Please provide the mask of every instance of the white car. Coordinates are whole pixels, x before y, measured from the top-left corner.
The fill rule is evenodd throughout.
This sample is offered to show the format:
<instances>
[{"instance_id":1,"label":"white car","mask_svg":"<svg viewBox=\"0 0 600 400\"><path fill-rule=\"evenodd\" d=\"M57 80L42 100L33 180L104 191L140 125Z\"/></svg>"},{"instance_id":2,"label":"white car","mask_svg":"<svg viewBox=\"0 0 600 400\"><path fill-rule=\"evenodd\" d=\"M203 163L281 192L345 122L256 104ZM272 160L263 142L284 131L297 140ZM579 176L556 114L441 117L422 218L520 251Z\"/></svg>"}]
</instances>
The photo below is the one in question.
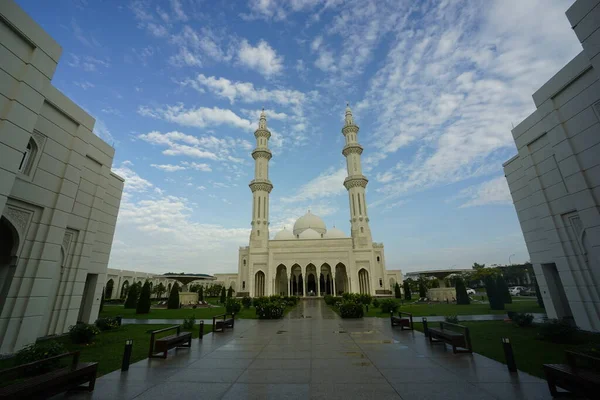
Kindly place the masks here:
<instances>
[{"instance_id":1,"label":"white car","mask_svg":"<svg viewBox=\"0 0 600 400\"><path fill-rule=\"evenodd\" d=\"M467 288L466 291L468 295L475 295L476 293L476 291L475 290L471 288Z\"/></svg>"},{"instance_id":2,"label":"white car","mask_svg":"<svg viewBox=\"0 0 600 400\"><path fill-rule=\"evenodd\" d=\"M517 296L521 294L521 292L525 291L527 289L524 287L520 286L517 286L509 288L509 293L513 296Z\"/></svg>"}]
</instances>

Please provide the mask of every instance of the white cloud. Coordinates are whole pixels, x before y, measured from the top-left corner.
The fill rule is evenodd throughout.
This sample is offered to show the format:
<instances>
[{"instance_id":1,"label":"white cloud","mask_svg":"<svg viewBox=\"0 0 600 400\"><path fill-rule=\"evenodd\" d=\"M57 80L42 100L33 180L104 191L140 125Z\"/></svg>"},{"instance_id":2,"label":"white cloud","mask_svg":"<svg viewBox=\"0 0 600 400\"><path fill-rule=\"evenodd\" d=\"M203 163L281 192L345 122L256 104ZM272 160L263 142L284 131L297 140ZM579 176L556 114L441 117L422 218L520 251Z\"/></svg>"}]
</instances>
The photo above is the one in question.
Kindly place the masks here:
<instances>
[{"instance_id":1,"label":"white cloud","mask_svg":"<svg viewBox=\"0 0 600 400\"><path fill-rule=\"evenodd\" d=\"M202 66L202 61L201 63L200 57L193 53L186 47L180 47L177 54L172 55L169 60L172 65L180 67L183 66L194 66L198 67Z\"/></svg>"},{"instance_id":2,"label":"white cloud","mask_svg":"<svg viewBox=\"0 0 600 400\"><path fill-rule=\"evenodd\" d=\"M199 190L206 190L206 187L202 185L201 185L196 188Z\"/></svg>"},{"instance_id":3,"label":"white cloud","mask_svg":"<svg viewBox=\"0 0 600 400\"><path fill-rule=\"evenodd\" d=\"M94 84L88 81L77 81L73 84L84 90L87 90L91 88L94 88L95 86Z\"/></svg>"},{"instance_id":4,"label":"white cloud","mask_svg":"<svg viewBox=\"0 0 600 400\"><path fill-rule=\"evenodd\" d=\"M216 107L210 108L202 107L187 109L181 103L176 105L151 108L144 106L138 107L138 113L141 115L176 123L185 126L203 128L210 126L228 125L248 131L252 130L253 126L251 122L240 117L232 111L228 109L223 109Z\"/></svg>"},{"instance_id":5,"label":"white cloud","mask_svg":"<svg viewBox=\"0 0 600 400\"><path fill-rule=\"evenodd\" d=\"M264 102L273 102L278 104L298 107L317 96L315 92L304 93L296 90L280 89L270 90L263 88L257 88L250 82L232 81L222 77L207 76L200 74L194 79L190 79L180 82L185 86L190 86L202 93L206 89L212 93L219 97L226 98L233 104L236 100L247 103Z\"/></svg>"},{"instance_id":6,"label":"white cloud","mask_svg":"<svg viewBox=\"0 0 600 400\"><path fill-rule=\"evenodd\" d=\"M102 67L106 68L110 67L110 62L108 59L102 60L92 56L80 56L70 53L70 58L67 62L67 65L74 68L80 68L87 72L94 72L98 70L98 67Z\"/></svg>"},{"instance_id":7,"label":"white cloud","mask_svg":"<svg viewBox=\"0 0 600 400\"><path fill-rule=\"evenodd\" d=\"M308 12L318 7L322 8L319 13L313 14L313 18L318 20L319 14L330 8L342 3L343 0L249 0L248 5L249 13L242 13L241 17L247 20L260 19L281 21L287 18L290 14L298 12Z\"/></svg>"},{"instance_id":8,"label":"white cloud","mask_svg":"<svg viewBox=\"0 0 600 400\"><path fill-rule=\"evenodd\" d=\"M190 169L193 169L199 171L207 172L211 172L213 170L212 169L209 165L205 163L187 162L183 161L182 164L183 165Z\"/></svg>"},{"instance_id":9,"label":"white cloud","mask_svg":"<svg viewBox=\"0 0 600 400\"><path fill-rule=\"evenodd\" d=\"M315 66L323 71L330 72L336 72L337 68L334 57L332 52L327 50L321 50L317 59L315 62Z\"/></svg>"},{"instance_id":10,"label":"white cloud","mask_svg":"<svg viewBox=\"0 0 600 400\"><path fill-rule=\"evenodd\" d=\"M114 146L119 143L112 134L102 119L96 117L96 120L93 131L96 135L112 146Z\"/></svg>"},{"instance_id":11,"label":"white cloud","mask_svg":"<svg viewBox=\"0 0 600 400\"><path fill-rule=\"evenodd\" d=\"M466 200L459 208L463 208L486 205L508 205L512 204L512 200L509 188L505 176L501 176L477 185L473 185L462 190L455 196L451 199L461 199Z\"/></svg>"},{"instance_id":12,"label":"white cloud","mask_svg":"<svg viewBox=\"0 0 600 400\"><path fill-rule=\"evenodd\" d=\"M267 77L278 75L283 71L283 56L278 56L276 52L266 41L262 40L259 41L256 47L249 44L247 40L242 40L242 41L238 50L238 61L243 65Z\"/></svg>"},{"instance_id":13,"label":"white cloud","mask_svg":"<svg viewBox=\"0 0 600 400\"><path fill-rule=\"evenodd\" d=\"M184 170L188 169L187 168L183 166L178 165L166 164L151 164L151 167L157 168L162 170L166 172L174 172Z\"/></svg>"},{"instance_id":14,"label":"white cloud","mask_svg":"<svg viewBox=\"0 0 600 400\"><path fill-rule=\"evenodd\" d=\"M343 182L347 175L346 167L338 169L330 168L325 172L300 187L293 196L283 197L280 200L284 203L289 203L312 200L314 199L340 195L346 192Z\"/></svg>"},{"instance_id":15,"label":"white cloud","mask_svg":"<svg viewBox=\"0 0 600 400\"><path fill-rule=\"evenodd\" d=\"M172 0L170 1L172 10L175 17L179 20L183 21L187 21L188 19L187 15L186 15L180 0Z\"/></svg>"},{"instance_id":16,"label":"white cloud","mask_svg":"<svg viewBox=\"0 0 600 400\"><path fill-rule=\"evenodd\" d=\"M145 192L155 186L147 180L142 178L132 169L133 163L130 161L125 161L118 167L111 170L121 177L125 179L124 192L128 193L137 192ZM122 216L121 212L119 215Z\"/></svg>"}]
</instances>

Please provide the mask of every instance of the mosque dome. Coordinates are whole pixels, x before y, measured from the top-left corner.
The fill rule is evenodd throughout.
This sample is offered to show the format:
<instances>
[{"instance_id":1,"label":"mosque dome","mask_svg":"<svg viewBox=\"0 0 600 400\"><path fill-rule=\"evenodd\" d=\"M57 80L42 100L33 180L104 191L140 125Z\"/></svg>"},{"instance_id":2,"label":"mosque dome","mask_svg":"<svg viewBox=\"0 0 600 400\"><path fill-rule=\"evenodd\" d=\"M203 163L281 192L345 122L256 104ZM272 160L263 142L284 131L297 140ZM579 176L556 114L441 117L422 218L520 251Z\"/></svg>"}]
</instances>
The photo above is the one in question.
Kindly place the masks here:
<instances>
[{"instance_id":1,"label":"mosque dome","mask_svg":"<svg viewBox=\"0 0 600 400\"><path fill-rule=\"evenodd\" d=\"M342 231L341 230L334 227L326 231L323 237L326 238L347 238L346 234Z\"/></svg>"},{"instance_id":2,"label":"mosque dome","mask_svg":"<svg viewBox=\"0 0 600 400\"><path fill-rule=\"evenodd\" d=\"M322 237L321 234L314 230L314 229L309 228L305 230L299 235L300 240L301 239L319 239Z\"/></svg>"},{"instance_id":3,"label":"mosque dome","mask_svg":"<svg viewBox=\"0 0 600 400\"><path fill-rule=\"evenodd\" d=\"M275 235L274 240L291 240L295 239L295 238L294 234L290 231L284 228L284 229L280 231Z\"/></svg>"},{"instance_id":4,"label":"mosque dome","mask_svg":"<svg viewBox=\"0 0 600 400\"><path fill-rule=\"evenodd\" d=\"M293 229L293 233L295 236L299 235L308 229L311 229L315 231L320 235L325 233L327 231L326 226L322 219L308 211L305 215L299 218L295 223Z\"/></svg>"}]
</instances>

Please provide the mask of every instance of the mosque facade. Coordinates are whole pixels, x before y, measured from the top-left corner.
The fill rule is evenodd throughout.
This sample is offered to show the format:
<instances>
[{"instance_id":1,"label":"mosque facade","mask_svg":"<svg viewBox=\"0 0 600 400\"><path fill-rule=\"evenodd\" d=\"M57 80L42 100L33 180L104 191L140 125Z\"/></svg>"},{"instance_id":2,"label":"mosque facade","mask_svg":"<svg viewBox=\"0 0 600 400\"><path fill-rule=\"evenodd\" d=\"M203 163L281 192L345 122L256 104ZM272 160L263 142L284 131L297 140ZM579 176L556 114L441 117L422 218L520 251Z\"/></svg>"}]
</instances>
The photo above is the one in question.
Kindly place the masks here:
<instances>
[{"instance_id":1,"label":"mosque facade","mask_svg":"<svg viewBox=\"0 0 600 400\"><path fill-rule=\"evenodd\" d=\"M364 148L358 143L359 128L354 122L351 110L347 106L345 114L345 124L341 131L346 141L342 153L346 159L348 175L343 184L348 192L351 229L350 236L335 227L328 229L322 219L309 211L295 222L292 230L284 229L278 232L270 240L269 229L269 196L274 186L269 179L269 161L273 157L268 145L271 136L264 111L260 115L259 125L255 133L257 147L251 152L255 162L255 175L249 185L253 198L252 218L249 245L239 249L237 282L237 296L294 295L304 297L347 293L363 293L375 296L388 296L392 294L394 285L402 282L401 270L386 270L384 244L373 242L365 192L369 180L362 174L361 157Z\"/></svg>"}]
</instances>

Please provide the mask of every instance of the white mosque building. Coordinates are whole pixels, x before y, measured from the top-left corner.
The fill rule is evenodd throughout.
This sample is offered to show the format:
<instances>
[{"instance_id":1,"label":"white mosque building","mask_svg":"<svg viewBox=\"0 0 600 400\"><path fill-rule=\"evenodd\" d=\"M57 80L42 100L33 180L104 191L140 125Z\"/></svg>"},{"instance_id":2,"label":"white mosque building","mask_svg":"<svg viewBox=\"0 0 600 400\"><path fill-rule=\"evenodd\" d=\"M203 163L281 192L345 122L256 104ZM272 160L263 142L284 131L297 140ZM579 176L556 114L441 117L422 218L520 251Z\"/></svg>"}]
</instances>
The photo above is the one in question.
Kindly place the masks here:
<instances>
[{"instance_id":1,"label":"white mosque building","mask_svg":"<svg viewBox=\"0 0 600 400\"><path fill-rule=\"evenodd\" d=\"M277 294L303 296L319 296L349 292L385 296L392 295L395 282L402 283L402 274L400 270L386 270L383 243L373 243L369 222L365 192L368 180L362 173L361 156L363 149L357 139L359 128L354 122L351 110L347 107L342 132L345 138L345 145L341 153L346 157L348 175L343 183L348 191L350 210L351 236L334 227L328 230L322 219L309 211L295 222L293 230L284 229L276 234L273 239L269 240L269 196L273 186L268 175L268 164L272 156L268 143L270 136L264 111L260 115L259 125L255 133L257 145L251 154L255 161L255 176L249 185L253 195L252 225L249 246L239 248L237 283L237 295L254 297Z\"/></svg>"}]
</instances>

